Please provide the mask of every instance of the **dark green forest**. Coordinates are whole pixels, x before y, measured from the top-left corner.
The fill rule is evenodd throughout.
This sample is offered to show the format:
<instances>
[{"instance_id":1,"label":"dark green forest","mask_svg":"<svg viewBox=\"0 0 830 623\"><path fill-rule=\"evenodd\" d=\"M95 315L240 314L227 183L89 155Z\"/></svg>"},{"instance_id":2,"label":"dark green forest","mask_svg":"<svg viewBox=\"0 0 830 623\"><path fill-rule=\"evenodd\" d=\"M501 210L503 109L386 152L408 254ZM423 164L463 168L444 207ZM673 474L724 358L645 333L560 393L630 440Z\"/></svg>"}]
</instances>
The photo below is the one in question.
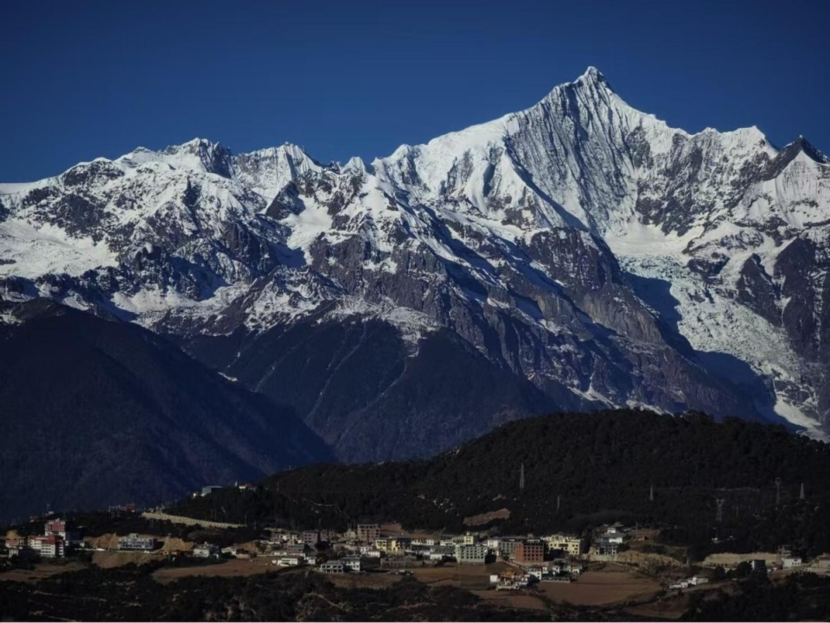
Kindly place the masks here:
<instances>
[{"instance_id":1,"label":"dark green forest","mask_svg":"<svg viewBox=\"0 0 830 623\"><path fill-rule=\"evenodd\" d=\"M745 551L774 548L785 542L810 555L830 551L830 446L790 432L784 428L731 419L720 422L698 412L672 418L643 410L617 410L592 413L565 413L507 423L482 437L429 460L361 465L320 464L273 475L253 490L224 489L205 497L183 501L174 512L199 518L300 528L342 528L359 521L400 521L405 527L464 531L464 517L507 508L511 516L485 526L500 534L559 531L581 532L611 520L661 526L669 541L697 545L698 555L720 550ZM717 499L723 499L722 521L717 521ZM525 473L524 488L519 488L522 465Z\"/></svg>"}]
</instances>

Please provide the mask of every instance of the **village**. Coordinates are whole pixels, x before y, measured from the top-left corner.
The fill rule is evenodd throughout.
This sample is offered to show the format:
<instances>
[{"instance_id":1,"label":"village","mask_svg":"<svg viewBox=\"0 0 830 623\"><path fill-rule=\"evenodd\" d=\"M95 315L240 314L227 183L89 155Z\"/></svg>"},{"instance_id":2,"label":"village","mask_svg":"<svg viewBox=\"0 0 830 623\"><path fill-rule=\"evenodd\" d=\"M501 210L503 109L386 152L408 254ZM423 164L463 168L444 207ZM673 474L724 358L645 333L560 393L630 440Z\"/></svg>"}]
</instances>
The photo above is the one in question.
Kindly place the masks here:
<instances>
[{"instance_id":1,"label":"village","mask_svg":"<svg viewBox=\"0 0 830 623\"><path fill-rule=\"evenodd\" d=\"M209 542L187 542L159 534L132 533L88 538L80 526L56 516L37 518L38 533L22 536L9 532L0 543L0 558L49 573L49 566L85 558L103 567L154 561L162 566L153 575L162 583L190 575L242 575L309 570L323 574L336 583L381 588L409 576L426 583L452 585L467 589L485 599L497 600L509 606L534 608L542 604L541 598L596 605L620 602L645 605L690 591L706 590L723 584L739 573L765 573L772 578L801 570L830 576L830 555L806 561L786 545L773 552L750 554L714 554L696 566L680 561L653 543L658 530L618 524L600 526L587 535L560 534L495 535L486 531L445 534L405 531L398 524L358 523L341 532L320 528L300 530L269 528L253 541L222 546ZM131 504L110 511L152 519L157 513L138 513ZM24 571L0 573L0 581L26 576Z\"/></svg>"}]
</instances>

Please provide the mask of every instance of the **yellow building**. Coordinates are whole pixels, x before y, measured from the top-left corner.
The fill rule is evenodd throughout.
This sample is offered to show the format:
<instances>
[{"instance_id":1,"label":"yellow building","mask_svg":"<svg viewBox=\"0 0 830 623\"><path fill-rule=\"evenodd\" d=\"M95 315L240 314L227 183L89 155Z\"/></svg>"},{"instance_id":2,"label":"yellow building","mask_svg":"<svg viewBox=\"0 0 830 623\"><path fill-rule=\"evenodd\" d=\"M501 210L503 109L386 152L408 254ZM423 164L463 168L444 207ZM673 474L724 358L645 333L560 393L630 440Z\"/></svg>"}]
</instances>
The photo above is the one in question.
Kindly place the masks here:
<instances>
[{"instance_id":1,"label":"yellow building","mask_svg":"<svg viewBox=\"0 0 830 623\"><path fill-rule=\"evenodd\" d=\"M411 539L408 537L389 537L386 551L391 554L403 554L406 550L411 548Z\"/></svg>"},{"instance_id":2,"label":"yellow building","mask_svg":"<svg viewBox=\"0 0 830 623\"><path fill-rule=\"evenodd\" d=\"M543 538L547 541L549 549L554 550L561 550L572 556L579 556L583 551L583 541L579 537L567 535L558 534Z\"/></svg>"}]
</instances>

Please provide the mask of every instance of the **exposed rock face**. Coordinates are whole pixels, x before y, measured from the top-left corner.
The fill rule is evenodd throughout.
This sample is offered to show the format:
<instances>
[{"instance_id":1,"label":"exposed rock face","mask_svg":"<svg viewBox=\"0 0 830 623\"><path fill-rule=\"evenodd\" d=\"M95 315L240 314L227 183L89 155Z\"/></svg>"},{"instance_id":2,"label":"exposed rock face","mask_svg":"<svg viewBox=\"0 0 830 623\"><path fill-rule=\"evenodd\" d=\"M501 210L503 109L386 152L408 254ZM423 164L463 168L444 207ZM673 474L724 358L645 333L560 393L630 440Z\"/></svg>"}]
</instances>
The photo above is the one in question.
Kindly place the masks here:
<instances>
[{"instance_id":1,"label":"exposed rock face","mask_svg":"<svg viewBox=\"0 0 830 623\"><path fill-rule=\"evenodd\" d=\"M830 429L830 396L826 390L827 231L830 226L830 162L802 138L779 151L756 128L689 135L627 105L593 67L576 81L559 86L532 108L416 146L403 146L386 159L322 165L292 145L240 155L201 139L156 153L142 148L115 161L97 160L40 183L0 186L0 248L7 263L0 265L0 294L12 300L42 295L107 316L125 318L177 339L184 348L212 366L293 407L344 459L359 460L429 454L508 419L548 409L640 405L671 412L691 408L718 414L787 421L821 437Z\"/></svg>"}]
</instances>

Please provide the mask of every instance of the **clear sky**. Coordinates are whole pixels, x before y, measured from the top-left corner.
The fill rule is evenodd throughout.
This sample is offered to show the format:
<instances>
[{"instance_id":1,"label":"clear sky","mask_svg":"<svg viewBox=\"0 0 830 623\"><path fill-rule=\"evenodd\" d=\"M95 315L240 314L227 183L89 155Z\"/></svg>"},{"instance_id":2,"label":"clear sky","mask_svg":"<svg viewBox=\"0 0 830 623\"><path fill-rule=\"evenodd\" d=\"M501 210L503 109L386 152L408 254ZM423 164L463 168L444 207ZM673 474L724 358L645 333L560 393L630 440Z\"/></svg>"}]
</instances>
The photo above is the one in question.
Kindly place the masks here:
<instances>
[{"instance_id":1,"label":"clear sky","mask_svg":"<svg viewBox=\"0 0 830 623\"><path fill-rule=\"evenodd\" d=\"M0 181L27 181L59 173L79 161L122 155L140 145L155 149L201 137L221 142L237 153L292 141L321 161L389 155L401 143L417 144L444 133L531 106L559 83L576 78L590 65L597 66L629 104L692 132L709 126L724 130L756 124L774 144L783 145L801 134L825 152L830 151L830 2L825 0L745 1L528 0L270 1L155 0L59 2L4 0L0 14Z\"/></svg>"}]
</instances>

